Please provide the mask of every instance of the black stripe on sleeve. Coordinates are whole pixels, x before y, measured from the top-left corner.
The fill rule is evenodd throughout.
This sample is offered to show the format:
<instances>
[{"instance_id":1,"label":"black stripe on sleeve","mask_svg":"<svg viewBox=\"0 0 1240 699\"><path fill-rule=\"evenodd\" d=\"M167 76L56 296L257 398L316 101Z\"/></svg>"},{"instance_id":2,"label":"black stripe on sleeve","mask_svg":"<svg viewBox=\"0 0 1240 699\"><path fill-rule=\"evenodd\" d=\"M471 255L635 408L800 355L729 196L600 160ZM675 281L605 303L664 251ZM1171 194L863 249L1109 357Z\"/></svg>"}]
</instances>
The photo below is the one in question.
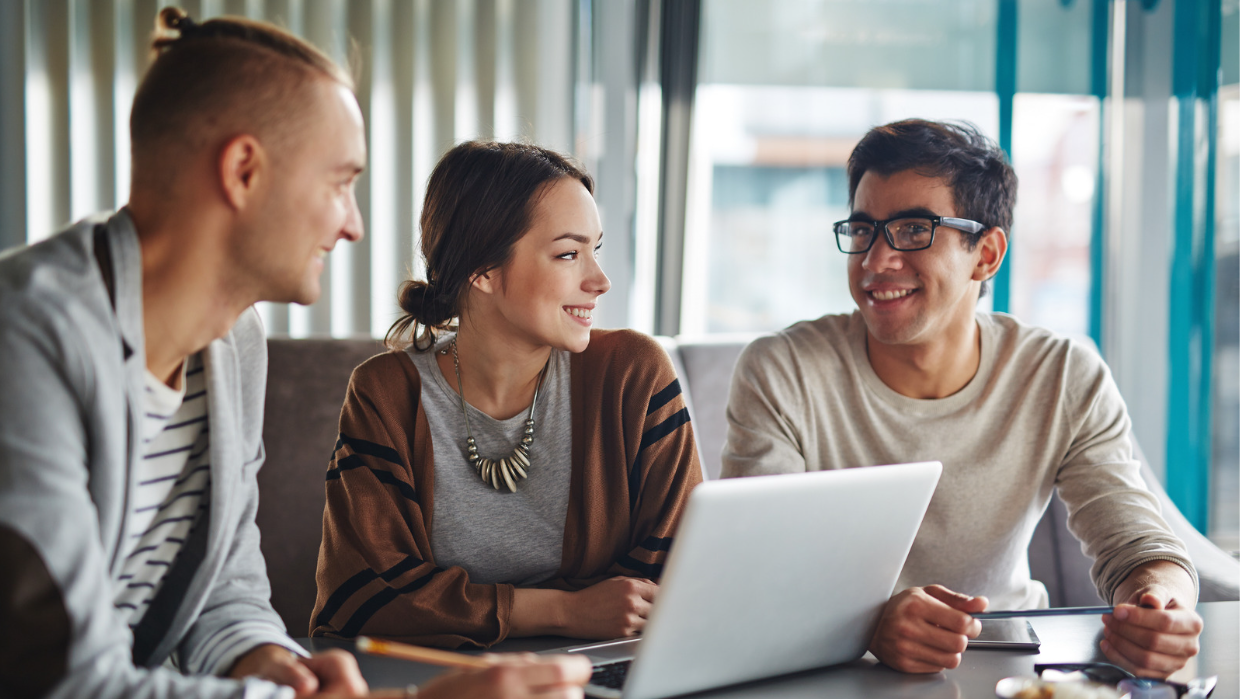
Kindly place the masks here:
<instances>
[{"instance_id":1,"label":"black stripe on sleeve","mask_svg":"<svg viewBox=\"0 0 1240 699\"><path fill-rule=\"evenodd\" d=\"M642 576L651 580L658 580L662 572L663 564L659 563L652 564L643 562L634 558L630 555L625 555L618 560L617 564L621 566L640 573Z\"/></svg>"},{"instance_id":2,"label":"black stripe on sleeve","mask_svg":"<svg viewBox=\"0 0 1240 699\"><path fill-rule=\"evenodd\" d=\"M635 507L641 484L641 468L643 453L650 446L690 421L687 407L675 413L659 424L643 433L638 452L628 476L628 483L630 506L630 511Z\"/></svg>"},{"instance_id":3,"label":"black stripe on sleeve","mask_svg":"<svg viewBox=\"0 0 1240 699\"><path fill-rule=\"evenodd\" d=\"M681 426L689 422L689 416L687 408L683 408L659 424L643 433L642 439L639 448L639 454L648 447L674 431Z\"/></svg>"},{"instance_id":4,"label":"black stripe on sleeve","mask_svg":"<svg viewBox=\"0 0 1240 699\"><path fill-rule=\"evenodd\" d=\"M653 413L664 406L669 402L682 393L681 387L678 379L674 379L668 386L661 390L652 397L646 414L649 415Z\"/></svg>"},{"instance_id":5,"label":"black stripe on sleeve","mask_svg":"<svg viewBox=\"0 0 1240 699\"><path fill-rule=\"evenodd\" d=\"M397 489L403 497L411 501L417 502L417 495L415 489L408 483L399 479L395 474L386 470L369 466L357 455L350 455L339 460L337 468L329 469L324 477L326 481L339 480L343 472L365 467L382 483L391 485Z\"/></svg>"},{"instance_id":6,"label":"black stripe on sleeve","mask_svg":"<svg viewBox=\"0 0 1240 699\"><path fill-rule=\"evenodd\" d=\"M349 446L355 454L360 454L377 458L402 467L405 466L395 449L376 443L340 434L333 452L337 451L343 446Z\"/></svg>"},{"instance_id":7,"label":"black stripe on sleeve","mask_svg":"<svg viewBox=\"0 0 1240 699\"><path fill-rule=\"evenodd\" d=\"M411 593L425 586L441 569L435 568L401 588L385 587L361 605L345 625L340 630L340 635L346 638L356 637L368 620L378 611L401 595Z\"/></svg>"},{"instance_id":8,"label":"black stripe on sleeve","mask_svg":"<svg viewBox=\"0 0 1240 699\"><path fill-rule=\"evenodd\" d=\"M639 546L642 548L652 552L670 551L671 546L673 541L673 537L658 537L651 535L646 538Z\"/></svg>"},{"instance_id":9,"label":"black stripe on sleeve","mask_svg":"<svg viewBox=\"0 0 1240 699\"><path fill-rule=\"evenodd\" d=\"M369 568L361 571L348 579L335 590L329 598L315 620L315 626L326 626L347 600L375 579L382 577L385 581L389 581L425 562L415 556L410 555L383 573L377 573Z\"/></svg>"},{"instance_id":10,"label":"black stripe on sleeve","mask_svg":"<svg viewBox=\"0 0 1240 699\"><path fill-rule=\"evenodd\" d=\"M333 592L314 621L316 626L326 626L331 618L349 598L372 581L378 578L378 574L372 570L366 569L350 577Z\"/></svg>"},{"instance_id":11,"label":"black stripe on sleeve","mask_svg":"<svg viewBox=\"0 0 1240 699\"><path fill-rule=\"evenodd\" d=\"M417 496L413 487L409 484L397 478L395 474L385 470L377 469L373 467L369 469L374 475L378 481L395 487L402 496L411 501L417 502Z\"/></svg>"},{"instance_id":12,"label":"black stripe on sleeve","mask_svg":"<svg viewBox=\"0 0 1240 699\"><path fill-rule=\"evenodd\" d=\"M326 476L326 480L332 480L340 478L342 472L359 468L366 467L365 461L355 454L346 456L338 460L336 468L328 469Z\"/></svg>"}]
</instances>

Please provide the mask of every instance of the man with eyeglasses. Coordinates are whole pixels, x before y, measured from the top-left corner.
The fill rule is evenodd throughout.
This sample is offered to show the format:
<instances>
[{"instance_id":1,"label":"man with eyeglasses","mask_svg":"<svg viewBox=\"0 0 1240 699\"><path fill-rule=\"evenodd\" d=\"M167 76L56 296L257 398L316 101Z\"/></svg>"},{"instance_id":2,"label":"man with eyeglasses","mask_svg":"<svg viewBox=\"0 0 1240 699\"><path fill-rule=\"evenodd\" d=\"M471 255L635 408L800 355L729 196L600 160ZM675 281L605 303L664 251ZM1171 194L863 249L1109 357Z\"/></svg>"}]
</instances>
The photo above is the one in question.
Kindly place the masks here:
<instances>
[{"instance_id":1,"label":"man with eyeglasses","mask_svg":"<svg viewBox=\"0 0 1240 699\"><path fill-rule=\"evenodd\" d=\"M750 344L739 359L730 392L723 476L732 477L931 460L944 463L942 478L869 648L880 661L901 671L926 673L958 666L968 641L980 632L980 622L970 615L986 610L1046 607L1046 587L1030 577L1026 549L1055 488L1069 509L1069 527L1095 562L1090 572L1101 596L1118 607L1104 618L1103 654L1142 676L1165 677L1196 655L1202 619L1195 613L1197 575L1181 542L1173 535L1139 473L1126 408L1105 364L1093 349L1006 315L977 312L977 302L1004 261L1018 182L1003 153L972 126L909 120L874 128L857 145L848 162L851 216L834 225L835 243L848 258L849 287L859 310L800 323Z\"/></svg>"}]
</instances>

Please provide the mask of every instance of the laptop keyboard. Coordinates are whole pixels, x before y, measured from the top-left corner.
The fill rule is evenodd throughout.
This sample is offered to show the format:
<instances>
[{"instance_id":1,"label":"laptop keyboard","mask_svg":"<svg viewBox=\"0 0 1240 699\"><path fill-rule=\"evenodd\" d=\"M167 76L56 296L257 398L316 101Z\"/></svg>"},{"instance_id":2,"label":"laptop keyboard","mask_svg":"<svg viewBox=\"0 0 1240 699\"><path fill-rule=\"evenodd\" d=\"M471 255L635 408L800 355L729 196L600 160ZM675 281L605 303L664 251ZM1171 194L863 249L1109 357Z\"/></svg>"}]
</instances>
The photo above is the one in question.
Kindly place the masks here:
<instances>
[{"instance_id":1,"label":"laptop keyboard","mask_svg":"<svg viewBox=\"0 0 1240 699\"><path fill-rule=\"evenodd\" d=\"M594 668L590 683L597 686L613 689L622 689L632 660L625 660L601 665Z\"/></svg>"}]
</instances>

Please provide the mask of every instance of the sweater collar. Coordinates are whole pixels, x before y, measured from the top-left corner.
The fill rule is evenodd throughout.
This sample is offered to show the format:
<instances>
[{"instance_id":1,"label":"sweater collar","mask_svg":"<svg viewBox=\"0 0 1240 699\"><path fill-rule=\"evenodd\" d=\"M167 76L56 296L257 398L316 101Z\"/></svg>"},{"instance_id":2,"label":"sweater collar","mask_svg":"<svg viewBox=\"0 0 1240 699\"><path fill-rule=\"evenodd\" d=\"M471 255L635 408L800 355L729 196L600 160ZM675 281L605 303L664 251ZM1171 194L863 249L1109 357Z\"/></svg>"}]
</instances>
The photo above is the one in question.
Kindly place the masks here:
<instances>
[{"instance_id":1,"label":"sweater collar","mask_svg":"<svg viewBox=\"0 0 1240 699\"><path fill-rule=\"evenodd\" d=\"M115 316L125 348L126 363L135 362L137 366L145 367L145 346L143 320L141 248L135 227L127 209L123 208L106 221L107 235L113 272Z\"/></svg>"}]
</instances>

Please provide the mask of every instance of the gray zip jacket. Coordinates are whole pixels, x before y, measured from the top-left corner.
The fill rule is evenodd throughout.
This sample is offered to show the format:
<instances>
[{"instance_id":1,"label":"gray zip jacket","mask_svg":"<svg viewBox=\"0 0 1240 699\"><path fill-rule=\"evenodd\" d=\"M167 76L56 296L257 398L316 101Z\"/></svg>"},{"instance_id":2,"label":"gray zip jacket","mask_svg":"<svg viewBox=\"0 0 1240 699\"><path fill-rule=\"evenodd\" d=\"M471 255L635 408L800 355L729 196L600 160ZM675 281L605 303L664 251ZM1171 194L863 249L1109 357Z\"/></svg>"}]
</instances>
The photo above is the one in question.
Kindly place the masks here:
<instances>
[{"instance_id":1,"label":"gray zip jacket","mask_svg":"<svg viewBox=\"0 0 1240 699\"><path fill-rule=\"evenodd\" d=\"M195 554L187 543L168 575L165 588L179 567L184 583L155 624L146 624L146 647L135 653L135 635L113 608L113 580L119 575L134 469L141 456L140 430L145 366L139 241L128 214L123 210L110 218L84 221L44 242L0 256L0 630L0 697L191 698L276 696L274 684L203 676L225 672L238 654L264 643L277 643L302 654L269 604L270 591L255 522L258 499L256 475L264 456L261 439L267 358L261 323L253 309L244 313L230 333L203 350L208 396L211 483L203 546ZM96 257L95 240L101 241L111 265Z\"/></svg>"}]
</instances>

